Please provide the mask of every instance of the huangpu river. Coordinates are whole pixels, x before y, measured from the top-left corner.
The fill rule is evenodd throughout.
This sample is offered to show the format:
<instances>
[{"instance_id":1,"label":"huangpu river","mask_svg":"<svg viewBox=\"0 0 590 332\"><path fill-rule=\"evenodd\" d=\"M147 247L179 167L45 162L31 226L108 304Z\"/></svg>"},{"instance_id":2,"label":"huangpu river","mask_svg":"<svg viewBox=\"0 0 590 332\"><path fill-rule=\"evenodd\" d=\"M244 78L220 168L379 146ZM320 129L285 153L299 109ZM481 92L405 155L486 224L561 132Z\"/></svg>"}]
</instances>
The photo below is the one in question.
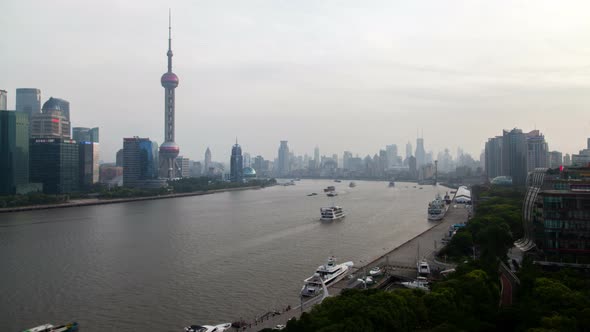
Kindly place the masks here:
<instances>
[{"instance_id":1,"label":"huangpu river","mask_svg":"<svg viewBox=\"0 0 590 332\"><path fill-rule=\"evenodd\" d=\"M81 331L180 331L189 324L215 324L243 319L249 321L268 310L297 305L302 282L332 255L342 262L351 260L360 265L388 251L430 227L426 218L427 204L438 192L444 195L446 188L399 182L391 189L386 182L355 181L357 186L350 189L349 181L303 180L292 186L276 186L263 189L226 192L209 195L105 205L0 214L0 331L18 331L45 323L59 324L74 321L79 322ZM319 208L334 204L342 206L348 215L341 221L327 223L319 221ZM339 195L331 199L324 194L323 188L334 184ZM306 196L315 191L317 196Z\"/></svg>"}]
</instances>

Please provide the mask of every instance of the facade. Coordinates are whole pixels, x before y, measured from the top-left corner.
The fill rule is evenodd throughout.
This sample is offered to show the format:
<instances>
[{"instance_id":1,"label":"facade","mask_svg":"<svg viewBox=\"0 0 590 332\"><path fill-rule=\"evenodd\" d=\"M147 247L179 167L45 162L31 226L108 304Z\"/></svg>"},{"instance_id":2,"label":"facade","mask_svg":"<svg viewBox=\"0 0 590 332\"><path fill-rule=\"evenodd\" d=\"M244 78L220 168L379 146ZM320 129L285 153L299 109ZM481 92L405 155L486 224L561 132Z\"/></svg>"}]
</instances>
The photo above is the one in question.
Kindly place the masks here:
<instances>
[{"instance_id":1,"label":"facade","mask_svg":"<svg viewBox=\"0 0 590 332\"><path fill-rule=\"evenodd\" d=\"M80 176L79 184L81 189L87 189L99 181L99 143L95 143L90 141L78 141L79 149L79 178Z\"/></svg>"},{"instance_id":2,"label":"facade","mask_svg":"<svg viewBox=\"0 0 590 332\"><path fill-rule=\"evenodd\" d=\"M116 154L116 166L121 167L123 167L123 161L124 151L123 149L119 149Z\"/></svg>"},{"instance_id":3,"label":"facade","mask_svg":"<svg viewBox=\"0 0 590 332\"><path fill-rule=\"evenodd\" d=\"M28 114L19 112L9 111L0 111L0 194L14 194L23 192L23 188L27 186L29 182L29 119Z\"/></svg>"},{"instance_id":4,"label":"facade","mask_svg":"<svg viewBox=\"0 0 590 332\"><path fill-rule=\"evenodd\" d=\"M426 155L424 147L424 142L423 138L417 138L415 156L418 169L422 167L422 166L426 164Z\"/></svg>"},{"instance_id":5,"label":"facade","mask_svg":"<svg viewBox=\"0 0 590 332\"><path fill-rule=\"evenodd\" d=\"M0 111L7 110L7 91L5 90L0 90Z\"/></svg>"},{"instance_id":6,"label":"facade","mask_svg":"<svg viewBox=\"0 0 590 332\"><path fill-rule=\"evenodd\" d=\"M290 171L289 154L288 141L280 141L280 146L278 152L278 156L277 175L280 176L286 176L288 175Z\"/></svg>"},{"instance_id":7,"label":"facade","mask_svg":"<svg viewBox=\"0 0 590 332\"><path fill-rule=\"evenodd\" d=\"M72 130L72 139L77 141L78 142L90 142L99 143L99 128L97 127L92 128L80 127L73 127Z\"/></svg>"},{"instance_id":8,"label":"facade","mask_svg":"<svg viewBox=\"0 0 590 332\"><path fill-rule=\"evenodd\" d=\"M165 182L157 182L159 170L158 146L156 142L151 141L147 138L132 137L123 139L123 186L142 188L163 186Z\"/></svg>"},{"instance_id":9,"label":"facade","mask_svg":"<svg viewBox=\"0 0 590 332\"><path fill-rule=\"evenodd\" d=\"M30 181L43 184L43 192L49 194L62 194L76 192L79 190L79 145L74 141L69 139L53 138L30 138Z\"/></svg>"},{"instance_id":10,"label":"facade","mask_svg":"<svg viewBox=\"0 0 590 332\"><path fill-rule=\"evenodd\" d=\"M536 168L549 168L549 154L548 145L545 140L544 135L541 134L539 130L534 130L526 134L527 150L527 170L530 171L534 170Z\"/></svg>"},{"instance_id":11,"label":"facade","mask_svg":"<svg viewBox=\"0 0 590 332\"><path fill-rule=\"evenodd\" d=\"M537 169L529 174L527 192L523 209L523 219L525 231L525 239L515 243L527 250L537 248L544 260L563 263L590 263L590 168L567 167L556 169Z\"/></svg>"},{"instance_id":12,"label":"facade","mask_svg":"<svg viewBox=\"0 0 590 332\"><path fill-rule=\"evenodd\" d=\"M185 158L181 156L179 156L176 161L178 166L179 166L179 171L178 176L183 178L190 177L191 175L190 166L190 162L189 158Z\"/></svg>"},{"instance_id":13,"label":"facade","mask_svg":"<svg viewBox=\"0 0 590 332\"><path fill-rule=\"evenodd\" d=\"M70 122L66 119L61 110L56 109L52 110L48 109L42 113L36 114L30 117L30 132L31 138L47 138L70 139Z\"/></svg>"},{"instance_id":14,"label":"facade","mask_svg":"<svg viewBox=\"0 0 590 332\"><path fill-rule=\"evenodd\" d=\"M17 88L16 91L16 108L15 106L17 112L22 112L27 114L31 117L34 115L41 113L41 90L34 88Z\"/></svg>"},{"instance_id":15,"label":"facade","mask_svg":"<svg viewBox=\"0 0 590 332\"><path fill-rule=\"evenodd\" d=\"M99 177L99 182L106 185L110 187L119 186L123 185L122 177L123 179L123 167L112 165L108 165L104 164L100 165L99 172L100 172Z\"/></svg>"},{"instance_id":16,"label":"facade","mask_svg":"<svg viewBox=\"0 0 590 332\"><path fill-rule=\"evenodd\" d=\"M493 179L499 176L504 175L503 171L502 154L502 136L498 136L493 138L488 139L485 146L485 170L487 174L488 179Z\"/></svg>"},{"instance_id":17,"label":"facade","mask_svg":"<svg viewBox=\"0 0 590 332\"><path fill-rule=\"evenodd\" d=\"M408 141L406 145L406 153L405 155L406 159L413 155L412 152L412 146L411 142Z\"/></svg>"},{"instance_id":18,"label":"facade","mask_svg":"<svg viewBox=\"0 0 590 332\"><path fill-rule=\"evenodd\" d=\"M243 163L242 150L236 139L236 144L232 148L230 160L230 182L243 182Z\"/></svg>"},{"instance_id":19,"label":"facade","mask_svg":"<svg viewBox=\"0 0 590 332\"><path fill-rule=\"evenodd\" d=\"M502 140L502 163L503 175L510 176L512 179L514 185L519 186L525 186L527 175L527 146L525 134L523 134L522 130L516 128L510 131L504 130Z\"/></svg>"},{"instance_id":20,"label":"facade","mask_svg":"<svg viewBox=\"0 0 590 332\"><path fill-rule=\"evenodd\" d=\"M177 174L180 167L176 162L176 159L179 154L179 147L175 142L175 90L179 83L179 79L177 75L172 72L172 61L173 53L171 49L171 23L169 20L169 33L167 57L168 59L168 71L161 76L161 84L165 90L165 131L164 135L165 141L160 147L160 172L162 176L171 179L177 178L179 175Z\"/></svg>"},{"instance_id":21,"label":"facade","mask_svg":"<svg viewBox=\"0 0 590 332\"><path fill-rule=\"evenodd\" d=\"M557 151L551 151L549 154L549 168L558 168L558 167L563 165L563 160L562 153Z\"/></svg>"}]
</instances>

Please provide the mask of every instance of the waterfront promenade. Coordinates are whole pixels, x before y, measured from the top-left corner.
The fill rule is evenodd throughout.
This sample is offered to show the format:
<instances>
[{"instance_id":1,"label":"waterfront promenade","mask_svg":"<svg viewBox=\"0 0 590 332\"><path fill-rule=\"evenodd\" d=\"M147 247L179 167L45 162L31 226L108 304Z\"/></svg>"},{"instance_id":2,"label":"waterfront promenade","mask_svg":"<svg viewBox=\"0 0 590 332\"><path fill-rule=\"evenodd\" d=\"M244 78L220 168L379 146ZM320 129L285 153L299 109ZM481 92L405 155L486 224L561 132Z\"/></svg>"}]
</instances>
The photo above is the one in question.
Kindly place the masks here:
<instances>
[{"instance_id":1,"label":"waterfront promenade","mask_svg":"<svg viewBox=\"0 0 590 332\"><path fill-rule=\"evenodd\" d=\"M361 261L358 267L354 267L353 278L343 280L329 287L330 296L337 296L343 289L359 287L359 283L355 280L366 275L371 268L378 266L387 271L387 275L411 279L417 277L417 259L426 258L432 271L440 271L454 266L435 259L436 252L444 246L442 240L448 235L449 227L454 224L464 223L468 220L470 207L459 204L452 204L442 222L432 222L432 227L388 252L367 262ZM290 318L299 318L302 312L309 312L314 305L321 302L319 297L305 303L301 311L301 304L294 306L289 311L277 310L275 314L269 313L260 316L253 322L248 322L248 326L241 331L255 332L265 328L273 328L278 325L285 325Z\"/></svg>"}]
</instances>

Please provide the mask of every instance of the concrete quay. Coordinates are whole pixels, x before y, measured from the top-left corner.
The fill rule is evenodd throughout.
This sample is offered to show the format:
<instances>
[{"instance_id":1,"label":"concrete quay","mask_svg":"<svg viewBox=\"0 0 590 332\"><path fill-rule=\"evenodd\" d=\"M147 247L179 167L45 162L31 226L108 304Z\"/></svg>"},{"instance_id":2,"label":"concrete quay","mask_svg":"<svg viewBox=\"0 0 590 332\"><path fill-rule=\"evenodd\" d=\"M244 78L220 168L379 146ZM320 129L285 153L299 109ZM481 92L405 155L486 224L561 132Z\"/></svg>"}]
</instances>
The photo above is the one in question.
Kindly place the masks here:
<instances>
[{"instance_id":1,"label":"concrete quay","mask_svg":"<svg viewBox=\"0 0 590 332\"><path fill-rule=\"evenodd\" d=\"M365 263L361 261L362 266L354 268L353 277L349 279L345 279L329 287L330 296L338 295L343 289L359 287L360 285L357 279L367 275L371 268L378 266L385 270L385 276L381 279L388 279L389 275L413 280L417 275L417 259L426 258L432 270L444 270L455 266L441 262L435 259L436 254L444 245L442 240L447 237L451 225L468 222L470 207L460 204L451 204L442 222L431 222L431 227L425 231L386 253ZM303 311L300 304L292 308L288 311L280 312L274 315L267 315L246 327L241 329L234 329L238 331L246 331L250 332L259 331L265 328L273 328L278 325L285 325L290 318L299 318L302 312L309 312L314 305L321 302L321 295L303 303Z\"/></svg>"}]
</instances>

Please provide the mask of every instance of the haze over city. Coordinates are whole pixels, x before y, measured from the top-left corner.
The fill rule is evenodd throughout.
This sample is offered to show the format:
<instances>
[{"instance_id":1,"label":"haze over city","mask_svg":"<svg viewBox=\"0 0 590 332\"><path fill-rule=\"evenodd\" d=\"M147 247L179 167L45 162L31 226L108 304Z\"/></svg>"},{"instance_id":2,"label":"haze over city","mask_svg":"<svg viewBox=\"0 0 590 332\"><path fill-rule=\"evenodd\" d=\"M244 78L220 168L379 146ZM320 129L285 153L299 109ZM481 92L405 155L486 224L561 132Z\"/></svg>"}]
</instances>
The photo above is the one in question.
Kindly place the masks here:
<instances>
[{"instance_id":1,"label":"haze over city","mask_svg":"<svg viewBox=\"0 0 590 332\"><path fill-rule=\"evenodd\" d=\"M9 1L3 5L1 27L4 32L0 86L8 91L9 109L14 109L16 87L41 88L43 101L52 96L70 100L73 126L98 126L101 130L101 159L111 161L122 146L122 137L141 136L163 142L163 91L159 80L166 67L168 8L172 8L175 71L181 79L176 92L176 140L183 156L200 160L209 145L215 160L227 160L236 135L246 152L275 158L280 140L288 140L292 151L311 154L317 144L323 154L341 153L346 150L363 155L375 153L386 144L398 144L400 151L409 139L415 147L416 129L423 132L426 150L437 152L447 147L454 153L458 145L477 159L487 138L501 134L501 128L541 129L553 150L576 154L590 131L587 107L590 103L589 85L590 23L587 18L590 4L582 1L558 2L407 2L371 1L361 7L353 1L239 1L217 2L173 1L150 3L135 1L104 1L93 7L74 1Z\"/></svg>"}]
</instances>

